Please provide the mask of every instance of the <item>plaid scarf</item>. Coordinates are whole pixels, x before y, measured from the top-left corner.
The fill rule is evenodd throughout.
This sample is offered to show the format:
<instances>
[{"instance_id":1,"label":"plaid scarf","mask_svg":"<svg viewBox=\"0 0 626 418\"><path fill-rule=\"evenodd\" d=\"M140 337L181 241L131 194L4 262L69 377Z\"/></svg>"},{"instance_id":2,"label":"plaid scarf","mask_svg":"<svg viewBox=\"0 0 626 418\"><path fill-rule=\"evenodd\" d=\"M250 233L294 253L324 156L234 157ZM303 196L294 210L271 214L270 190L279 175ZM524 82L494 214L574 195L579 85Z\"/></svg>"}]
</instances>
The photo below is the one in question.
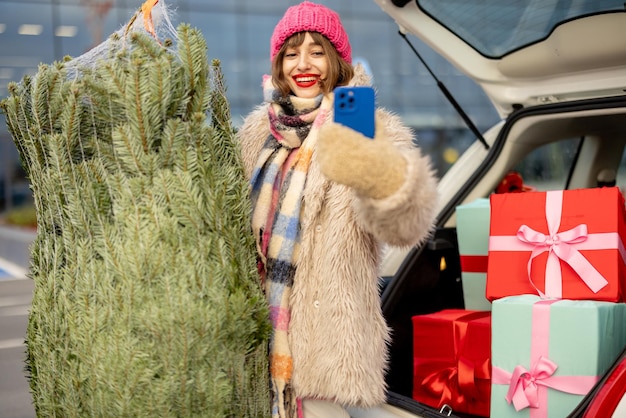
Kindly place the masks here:
<instances>
[{"instance_id":1,"label":"plaid scarf","mask_svg":"<svg viewBox=\"0 0 626 418\"><path fill-rule=\"evenodd\" d=\"M292 418L298 415L299 406L290 384L293 365L287 336L290 318L289 299L297 264L300 234L300 217L302 198L306 178L319 128L329 111L332 100L320 95L309 100L293 96L283 97L273 87L270 76L266 76L263 84L265 101L269 102L270 134L260 153L251 180L251 197L253 206L252 225L256 240L259 257L259 271L269 305L272 328L269 350L270 376L272 400L272 417Z\"/></svg>"}]
</instances>

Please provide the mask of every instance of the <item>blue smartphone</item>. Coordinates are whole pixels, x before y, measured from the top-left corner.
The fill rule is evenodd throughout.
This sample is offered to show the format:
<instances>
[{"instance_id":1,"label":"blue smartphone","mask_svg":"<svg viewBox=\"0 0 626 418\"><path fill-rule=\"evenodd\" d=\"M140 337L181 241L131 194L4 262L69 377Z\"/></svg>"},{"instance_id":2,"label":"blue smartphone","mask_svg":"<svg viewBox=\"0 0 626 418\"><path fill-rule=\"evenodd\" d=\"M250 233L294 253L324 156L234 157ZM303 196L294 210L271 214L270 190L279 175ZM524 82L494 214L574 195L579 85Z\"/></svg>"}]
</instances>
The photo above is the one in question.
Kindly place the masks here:
<instances>
[{"instance_id":1,"label":"blue smartphone","mask_svg":"<svg viewBox=\"0 0 626 418\"><path fill-rule=\"evenodd\" d=\"M357 87L337 87L334 91L334 121L357 131L369 138L374 138L375 132L375 92L372 87L361 86Z\"/></svg>"}]
</instances>

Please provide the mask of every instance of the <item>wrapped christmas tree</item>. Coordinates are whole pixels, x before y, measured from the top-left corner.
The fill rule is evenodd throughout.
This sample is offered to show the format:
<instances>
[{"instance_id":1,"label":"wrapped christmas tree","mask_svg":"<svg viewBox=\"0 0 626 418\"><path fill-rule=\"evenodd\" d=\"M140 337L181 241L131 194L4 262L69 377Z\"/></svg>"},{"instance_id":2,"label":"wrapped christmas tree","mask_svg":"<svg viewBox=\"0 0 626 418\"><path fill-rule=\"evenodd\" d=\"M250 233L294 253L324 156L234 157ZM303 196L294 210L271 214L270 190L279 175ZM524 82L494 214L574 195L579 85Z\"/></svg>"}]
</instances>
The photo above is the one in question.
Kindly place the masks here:
<instances>
[{"instance_id":1,"label":"wrapped christmas tree","mask_svg":"<svg viewBox=\"0 0 626 418\"><path fill-rule=\"evenodd\" d=\"M150 36L138 18L87 55L39 67L37 74L9 86L10 95L0 103L30 181L37 211L38 233L32 248L31 273L35 286L27 333L27 370L37 416L45 417L263 417L269 415L266 351L269 328L267 307L256 275L254 242L250 230L247 189L218 61L208 62L206 42L200 32L183 23L174 29L161 2L161 31ZM144 21L153 22L143 8Z\"/></svg>"}]
</instances>

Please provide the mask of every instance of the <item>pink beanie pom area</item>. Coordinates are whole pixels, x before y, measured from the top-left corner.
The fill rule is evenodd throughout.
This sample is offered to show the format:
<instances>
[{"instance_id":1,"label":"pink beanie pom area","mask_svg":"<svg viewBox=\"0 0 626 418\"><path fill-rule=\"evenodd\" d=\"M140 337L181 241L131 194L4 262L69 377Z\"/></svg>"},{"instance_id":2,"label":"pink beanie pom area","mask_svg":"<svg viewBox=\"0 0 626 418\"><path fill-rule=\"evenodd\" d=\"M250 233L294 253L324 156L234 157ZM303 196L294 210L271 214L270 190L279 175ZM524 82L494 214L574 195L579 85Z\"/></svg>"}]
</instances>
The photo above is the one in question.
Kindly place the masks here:
<instances>
[{"instance_id":1,"label":"pink beanie pom area","mask_svg":"<svg viewBox=\"0 0 626 418\"><path fill-rule=\"evenodd\" d=\"M336 12L322 5L305 1L297 5L289 7L282 18L276 26L272 35L270 43L270 56L272 61L278 53L286 40L291 36L299 32L307 31L320 33L330 40L337 50L342 59L349 63L352 61L350 43L339 16Z\"/></svg>"}]
</instances>

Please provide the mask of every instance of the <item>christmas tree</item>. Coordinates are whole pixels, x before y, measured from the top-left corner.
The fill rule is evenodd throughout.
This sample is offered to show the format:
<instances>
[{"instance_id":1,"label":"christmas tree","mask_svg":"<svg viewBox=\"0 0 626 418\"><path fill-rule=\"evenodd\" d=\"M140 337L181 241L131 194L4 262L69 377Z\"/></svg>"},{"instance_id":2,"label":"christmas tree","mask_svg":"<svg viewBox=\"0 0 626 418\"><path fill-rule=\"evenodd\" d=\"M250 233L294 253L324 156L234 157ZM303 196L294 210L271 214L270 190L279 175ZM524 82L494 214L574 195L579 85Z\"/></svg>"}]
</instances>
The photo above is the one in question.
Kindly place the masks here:
<instances>
[{"instance_id":1,"label":"christmas tree","mask_svg":"<svg viewBox=\"0 0 626 418\"><path fill-rule=\"evenodd\" d=\"M206 42L199 31L181 23L172 39L160 42L142 30L113 33L106 46L88 59L73 59L40 66L36 75L9 85L10 95L0 103L31 184L37 213L38 233L32 248L31 273L35 286L27 333L27 367L32 395L38 417L263 417L269 415L266 351L269 330L267 307L256 275L254 242L250 231L248 191L218 61L208 62Z\"/></svg>"}]
</instances>

